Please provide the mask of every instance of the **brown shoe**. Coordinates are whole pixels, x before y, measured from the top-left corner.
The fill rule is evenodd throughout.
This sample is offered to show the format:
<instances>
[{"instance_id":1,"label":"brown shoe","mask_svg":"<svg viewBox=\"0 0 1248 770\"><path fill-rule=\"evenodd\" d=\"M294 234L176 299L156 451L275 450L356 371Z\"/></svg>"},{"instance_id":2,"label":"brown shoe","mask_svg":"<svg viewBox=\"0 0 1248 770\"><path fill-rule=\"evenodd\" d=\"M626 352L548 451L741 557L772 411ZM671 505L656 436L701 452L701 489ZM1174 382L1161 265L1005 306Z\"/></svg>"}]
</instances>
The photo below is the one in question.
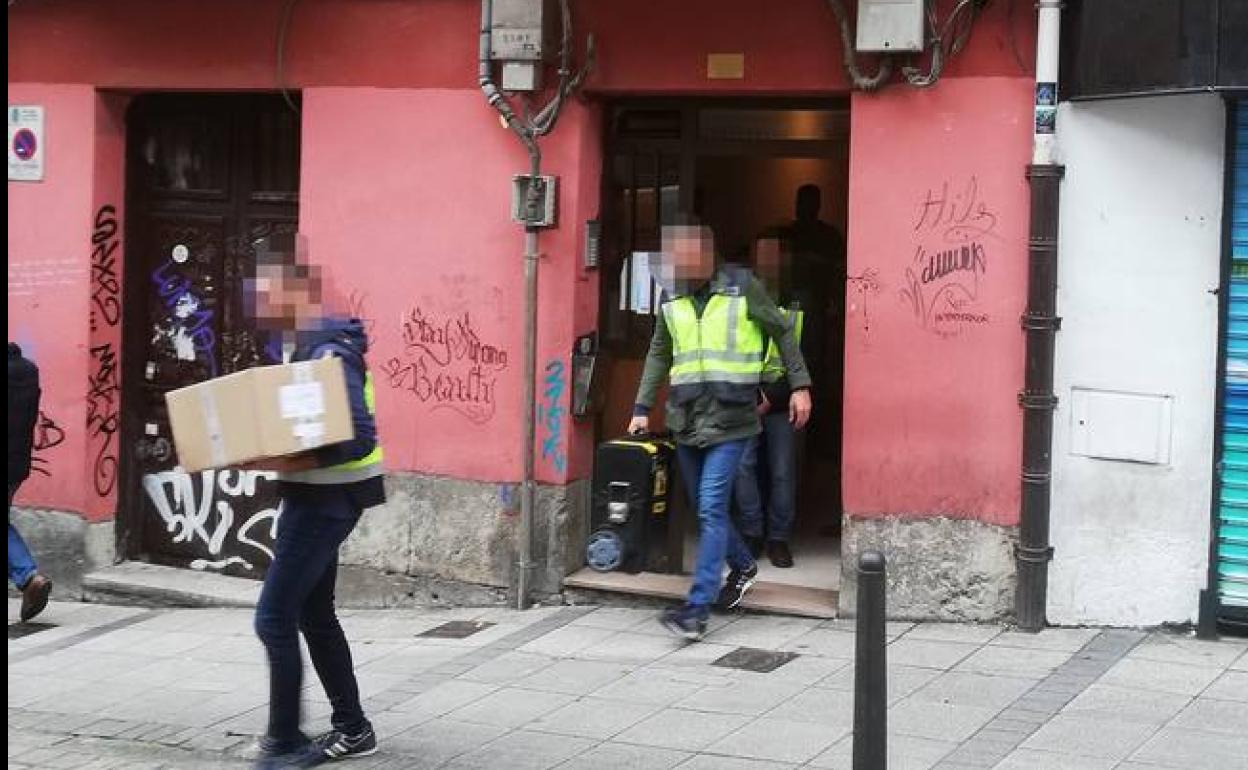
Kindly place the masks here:
<instances>
[{"instance_id":1,"label":"brown shoe","mask_svg":"<svg viewBox=\"0 0 1248 770\"><path fill-rule=\"evenodd\" d=\"M794 561L789 547L787 542L774 540L767 543L767 551L769 559L773 566L780 568L790 568L794 566Z\"/></svg>"},{"instance_id":2,"label":"brown shoe","mask_svg":"<svg viewBox=\"0 0 1248 770\"><path fill-rule=\"evenodd\" d=\"M25 622L31 620L39 614L46 608L53 585L51 580L40 574L35 574L22 589L22 601L20 613L20 621Z\"/></svg>"}]
</instances>

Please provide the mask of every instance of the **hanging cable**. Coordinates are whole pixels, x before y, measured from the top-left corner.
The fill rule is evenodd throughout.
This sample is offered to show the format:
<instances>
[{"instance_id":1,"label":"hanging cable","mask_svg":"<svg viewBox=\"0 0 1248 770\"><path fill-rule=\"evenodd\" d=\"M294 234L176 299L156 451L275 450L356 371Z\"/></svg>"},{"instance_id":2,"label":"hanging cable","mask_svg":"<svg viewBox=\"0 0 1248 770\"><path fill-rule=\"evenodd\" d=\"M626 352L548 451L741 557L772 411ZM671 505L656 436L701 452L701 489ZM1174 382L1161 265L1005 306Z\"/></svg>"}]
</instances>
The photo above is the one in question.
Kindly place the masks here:
<instances>
[{"instance_id":1,"label":"hanging cable","mask_svg":"<svg viewBox=\"0 0 1248 770\"><path fill-rule=\"evenodd\" d=\"M874 91L886 84L893 72L893 63L890 56L881 57L876 73L870 76L864 75L858 66L856 49L848 13L843 0L828 0L830 6L837 19L841 34L842 40L843 64L854 88L864 91Z\"/></svg>"}]
</instances>

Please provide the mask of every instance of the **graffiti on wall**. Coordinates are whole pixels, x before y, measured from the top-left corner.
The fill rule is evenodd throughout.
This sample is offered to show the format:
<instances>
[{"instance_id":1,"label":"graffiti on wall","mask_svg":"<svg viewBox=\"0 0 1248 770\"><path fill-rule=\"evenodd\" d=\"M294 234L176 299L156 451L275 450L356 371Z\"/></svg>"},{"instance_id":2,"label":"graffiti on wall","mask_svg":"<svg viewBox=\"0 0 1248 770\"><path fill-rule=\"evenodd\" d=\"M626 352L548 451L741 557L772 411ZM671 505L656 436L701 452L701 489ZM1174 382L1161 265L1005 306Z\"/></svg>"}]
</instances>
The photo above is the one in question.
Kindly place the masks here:
<instances>
[{"instance_id":1,"label":"graffiti on wall","mask_svg":"<svg viewBox=\"0 0 1248 770\"><path fill-rule=\"evenodd\" d=\"M31 467L31 472L47 477L51 476L50 462L46 452L62 444L66 438L65 431L49 416L40 409L34 431L32 448Z\"/></svg>"},{"instance_id":2,"label":"graffiti on wall","mask_svg":"<svg viewBox=\"0 0 1248 770\"><path fill-rule=\"evenodd\" d=\"M115 327L119 323L121 314L120 295L120 278L118 270L118 229L115 206L105 204L96 211L92 236L91 277L90 283L92 303L89 319L91 331L96 331L100 326Z\"/></svg>"},{"instance_id":3,"label":"graffiti on wall","mask_svg":"<svg viewBox=\"0 0 1248 770\"><path fill-rule=\"evenodd\" d=\"M857 317L862 331L861 339L864 344L868 341L871 328L871 320L870 307L872 300L880 295L882 288L878 269L870 267L863 270L860 274L847 276L848 316Z\"/></svg>"},{"instance_id":4,"label":"graffiti on wall","mask_svg":"<svg viewBox=\"0 0 1248 770\"><path fill-rule=\"evenodd\" d=\"M402 353L384 362L381 369L390 388L408 393L422 403L436 410L444 409L456 412L475 424L485 424L493 418L497 408L497 377L509 365L509 355L506 350L484 337L474 324L469 312L443 317L427 313L419 305L404 315L401 325Z\"/></svg>"},{"instance_id":5,"label":"graffiti on wall","mask_svg":"<svg viewBox=\"0 0 1248 770\"><path fill-rule=\"evenodd\" d=\"M955 184L948 181L926 191L918 204L912 231L913 253L900 294L921 327L941 337L957 336L968 329L990 323L990 316L979 307L989 262L989 245L1001 237L996 233L998 218L994 210L983 198L977 177L971 176L964 182Z\"/></svg>"},{"instance_id":6,"label":"graffiti on wall","mask_svg":"<svg viewBox=\"0 0 1248 770\"><path fill-rule=\"evenodd\" d=\"M160 301L168 314L165 319L155 325L153 343L178 360L192 362L204 359L213 378L218 375L215 350L216 338L213 326L214 312L210 309L204 308L202 298L195 292L192 280L181 271L172 256L152 273L151 280L156 287Z\"/></svg>"},{"instance_id":7,"label":"graffiti on wall","mask_svg":"<svg viewBox=\"0 0 1248 770\"><path fill-rule=\"evenodd\" d=\"M112 493L116 485L118 466L117 447L117 434L120 427L120 387L118 357L111 342L90 347L91 365L88 375L88 384L86 425L89 441L94 445L93 482L97 496L106 497Z\"/></svg>"},{"instance_id":8,"label":"graffiti on wall","mask_svg":"<svg viewBox=\"0 0 1248 770\"><path fill-rule=\"evenodd\" d=\"M543 431L541 447L541 456L544 462L548 462L557 473L564 474L566 467L566 454L564 448L564 426L567 410L564 404L564 395L566 387L566 366L560 359L551 359L545 366L541 399L537 406L537 420Z\"/></svg>"},{"instance_id":9,"label":"graffiti on wall","mask_svg":"<svg viewBox=\"0 0 1248 770\"><path fill-rule=\"evenodd\" d=\"M274 472L239 470L208 470L192 475L177 467L172 470L144 475L143 487L175 544L186 543L205 549L212 558L192 560L190 567L199 570L220 570L236 564L247 570L263 569L273 558L272 546L280 517L280 504L251 513L243 519L234 506L245 507L255 497L261 484L273 483L278 476Z\"/></svg>"}]
</instances>

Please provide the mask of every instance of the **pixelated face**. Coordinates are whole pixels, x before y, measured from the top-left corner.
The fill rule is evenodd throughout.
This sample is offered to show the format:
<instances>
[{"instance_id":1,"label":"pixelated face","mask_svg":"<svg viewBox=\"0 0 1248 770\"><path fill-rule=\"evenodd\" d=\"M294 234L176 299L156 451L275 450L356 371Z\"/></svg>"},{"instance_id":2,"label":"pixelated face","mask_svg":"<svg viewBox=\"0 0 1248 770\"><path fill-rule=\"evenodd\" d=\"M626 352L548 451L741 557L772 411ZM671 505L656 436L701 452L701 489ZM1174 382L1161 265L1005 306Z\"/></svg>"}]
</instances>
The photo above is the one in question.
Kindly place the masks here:
<instances>
[{"instance_id":1,"label":"pixelated face","mask_svg":"<svg viewBox=\"0 0 1248 770\"><path fill-rule=\"evenodd\" d=\"M665 226L662 231L662 250L666 257L671 260L672 270L677 281L707 280L714 274L715 262L715 245L711 230L704 226Z\"/></svg>"},{"instance_id":2,"label":"pixelated face","mask_svg":"<svg viewBox=\"0 0 1248 770\"><path fill-rule=\"evenodd\" d=\"M323 316L322 281L320 268L306 262L306 249L290 243L264 241L256 244L257 262L254 276L245 282L245 304L248 315L254 319L258 328L273 331L294 331L311 329Z\"/></svg>"},{"instance_id":3,"label":"pixelated face","mask_svg":"<svg viewBox=\"0 0 1248 770\"><path fill-rule=\"evenodd\" d=\"M757 275L773 291L778 288L782 261L782 246L780 240L776 238L760 238L754 244L754 267Z\"/></svg>"}]
</instances>

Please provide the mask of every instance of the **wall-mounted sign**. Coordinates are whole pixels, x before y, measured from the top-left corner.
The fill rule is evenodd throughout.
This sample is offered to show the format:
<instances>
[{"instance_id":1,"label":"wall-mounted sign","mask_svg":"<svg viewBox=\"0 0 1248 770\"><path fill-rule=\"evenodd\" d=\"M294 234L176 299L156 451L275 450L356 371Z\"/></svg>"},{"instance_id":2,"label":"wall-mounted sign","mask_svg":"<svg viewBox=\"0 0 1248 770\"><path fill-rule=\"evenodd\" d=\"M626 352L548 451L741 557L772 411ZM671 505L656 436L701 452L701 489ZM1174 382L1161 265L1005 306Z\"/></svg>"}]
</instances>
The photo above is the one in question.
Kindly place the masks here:
<instances>
[{"instance_id":1,"label":"wall-mounted sign","mask_svg":"<svg viewBox=\"0 0 1248 770\"><path fill-rule=\"evenodd\" d=\"M8 105L8 181L42 181L44 173L44 108L39 106Z\"/></svg>"}]
</instances>

